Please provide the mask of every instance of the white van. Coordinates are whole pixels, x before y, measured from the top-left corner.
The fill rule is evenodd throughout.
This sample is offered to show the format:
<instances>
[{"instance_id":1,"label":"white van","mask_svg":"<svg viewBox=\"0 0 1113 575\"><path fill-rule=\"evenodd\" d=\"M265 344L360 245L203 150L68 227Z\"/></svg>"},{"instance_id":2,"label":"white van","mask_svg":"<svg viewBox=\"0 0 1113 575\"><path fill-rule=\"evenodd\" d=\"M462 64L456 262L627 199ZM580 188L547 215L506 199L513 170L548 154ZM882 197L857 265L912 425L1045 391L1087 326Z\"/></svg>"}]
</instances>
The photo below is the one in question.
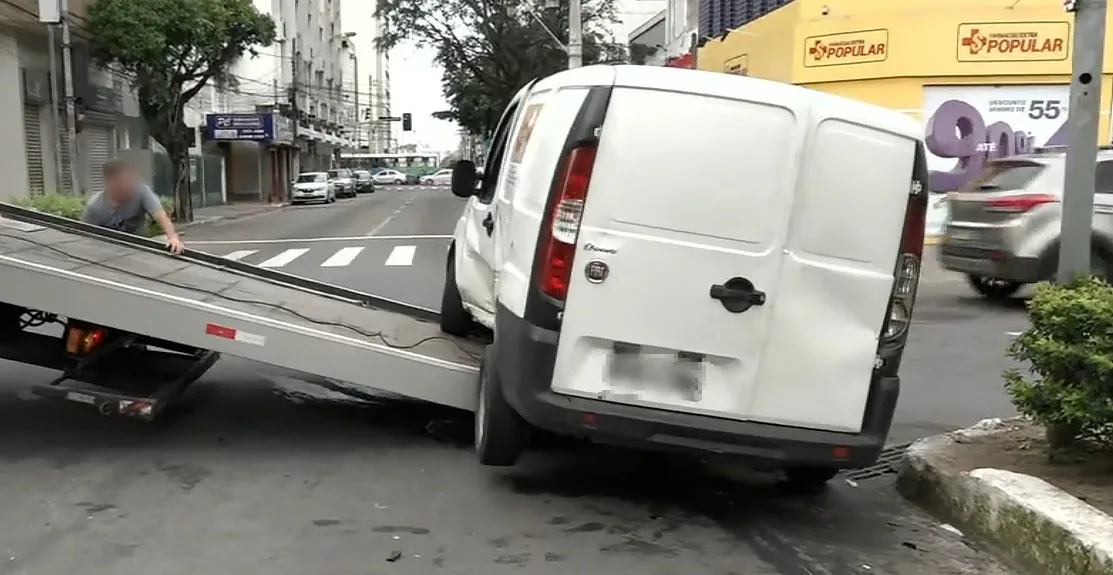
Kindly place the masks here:
<instances>
[{"instance_id":1,"label":"white van","mask_svg":"<svg viewBox=\"0 0 1113 575\"><path fill-rule=\"evenodd\" d=\"M899 393L898 368L908 332L919 273L928 195L921 125L905 114L794 86L733 75L661 67L593 66L562 72L524 87L506 109L495 133L480 183L470 161L454 167L453 193L468 200L448 254L442 313L442 330L459 335L480 324L495 335L483 358L475 437L479 460L485 465L514 465L535 429L603 442L740 455L782 467L791 481L820 485L841 469L872 465L884 446Z\"/></svg>"}]
</instances>

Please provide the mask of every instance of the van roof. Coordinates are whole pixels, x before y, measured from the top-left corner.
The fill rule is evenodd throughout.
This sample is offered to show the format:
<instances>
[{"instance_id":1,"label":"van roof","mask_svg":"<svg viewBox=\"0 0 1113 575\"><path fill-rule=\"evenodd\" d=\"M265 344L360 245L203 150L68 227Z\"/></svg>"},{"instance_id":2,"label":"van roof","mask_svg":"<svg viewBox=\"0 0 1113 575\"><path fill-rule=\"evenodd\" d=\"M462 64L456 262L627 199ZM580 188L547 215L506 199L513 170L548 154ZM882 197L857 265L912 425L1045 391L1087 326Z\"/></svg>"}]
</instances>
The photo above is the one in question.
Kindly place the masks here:
<instances>
[{"instance_id":1,"label":"van roof","mask_svg":"<svg viewBox=\"0 0 1113 575\"><path fill-rule=\"evenodd\" d=\"M905 113L831 94L788 84L744 76L723 73L666 67L629 65L594 65L563 71L539 81L533 90L541 90L573 86L596 86L611 85L653 89L735 98L740 94L746 94L747 99L774 104L792 110L799 115L816 114L820 117L833 116L918 140L923 138L923 128L919 121Z\"/></svg>"}]
</instances>

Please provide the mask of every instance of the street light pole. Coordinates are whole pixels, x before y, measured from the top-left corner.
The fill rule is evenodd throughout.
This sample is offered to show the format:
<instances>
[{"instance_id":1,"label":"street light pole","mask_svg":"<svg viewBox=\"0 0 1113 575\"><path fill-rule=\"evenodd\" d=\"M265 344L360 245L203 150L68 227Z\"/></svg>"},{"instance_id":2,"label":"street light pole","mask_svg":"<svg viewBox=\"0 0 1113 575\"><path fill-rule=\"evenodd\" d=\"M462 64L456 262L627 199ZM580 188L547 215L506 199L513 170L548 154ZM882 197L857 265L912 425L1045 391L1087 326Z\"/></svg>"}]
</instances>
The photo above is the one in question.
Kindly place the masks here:
<instances>
[{"instance_id":1,"label":"street light pole","mask_svg":"<svg viewBox=\"0 0 1113 575\"><path fill-rule=\"evenodd\" d=\"M1070 106L1066 129L1069 135L1069 146L1066 153L1064 188L1057 278L1060 283L1069 283L1075 276L1091 272L1091 238L1095 185L1098 127L1099 122L1106 18L1106 0L1077 0L1063 3L1067 10L1075 12Z\"/></svg>"}]
</instances>

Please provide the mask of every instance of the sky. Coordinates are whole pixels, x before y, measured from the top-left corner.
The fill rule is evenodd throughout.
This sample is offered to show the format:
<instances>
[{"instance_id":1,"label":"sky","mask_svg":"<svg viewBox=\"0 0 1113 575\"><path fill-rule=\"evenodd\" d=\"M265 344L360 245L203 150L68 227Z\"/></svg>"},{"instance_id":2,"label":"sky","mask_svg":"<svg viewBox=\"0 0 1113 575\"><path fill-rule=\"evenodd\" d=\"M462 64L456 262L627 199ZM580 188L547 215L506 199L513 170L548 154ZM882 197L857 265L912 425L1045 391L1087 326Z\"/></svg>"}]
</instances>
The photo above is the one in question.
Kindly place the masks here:
<instances>
[{"instance_id":1,"label":"sky","mask_svg":"<svg viewBox=\"0 0 1113 575\"><path fill-rule=\"evenodd\" d=\"M391 52L390 65L391 89L391 109L394 116L407 112L411 113L413 118L413 132L398 132L401 144L417 144L419 149L441 152L456 150L458 141L458 128L453 122L438 120L431 117L431 113L449 108L441 93L441 69L433 63L433 51L412 46L400 46ZM665 0L619 0L619 16L622 21L614 31L617 41L626 42L629 32L665 7Z\"/></svg>"}]
</instances>

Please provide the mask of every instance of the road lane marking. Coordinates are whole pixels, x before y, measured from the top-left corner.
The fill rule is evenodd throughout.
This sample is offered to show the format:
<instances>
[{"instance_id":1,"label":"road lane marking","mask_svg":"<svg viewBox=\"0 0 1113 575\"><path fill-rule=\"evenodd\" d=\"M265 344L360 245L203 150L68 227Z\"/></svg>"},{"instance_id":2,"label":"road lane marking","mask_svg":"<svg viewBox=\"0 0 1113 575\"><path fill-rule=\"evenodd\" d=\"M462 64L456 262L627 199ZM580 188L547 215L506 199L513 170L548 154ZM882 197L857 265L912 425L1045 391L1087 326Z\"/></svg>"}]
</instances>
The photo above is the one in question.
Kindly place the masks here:
<instances>
[{"instance_id":1,"label":"road lane marking","mask_svg":"<svg viewBox=\"0 0 1113 575\"><path fill-rule=\"evenodd\" d=\"M308 247L299 249L289 249L259 264L259 267L282 267L292 262L309 251Z\"/></svg>"},{"instance_id":2,"label":"road lane marking","mask_svg":"<svg viewBox=\"0 0 1113 575\"><path fill-rule=\"evenodd\" d=\"M223 257L231 260L238 261L257 252L259 250L238 250L240 251L235 251L224 256Z\"/></svg>"},{"instance_id":3,"label":"road lane marking","mask_svg":"<svg viewBox=\"0 0 1113 575\"><path fill-rule=\"evenodd\" d=\"M384 265L389 266L408 266L412 264L416 250L416 246L398 246L394 247Z\"/></svg>"},{"instance_id":4,"label":"road lane marking","mask_svg":"<svg viewBox=\"0 0 1113 575\"><path fill-rule=\"evenodd\" d=\"M370 235L360 236L327 237L315 238L290 238L247 240L189 240L187 244L191 246L200 245L263 245L293 243L311 243L343 241L347 242L360 241L393 240L439 240L452 239L453 235L392 235L374 236Z\"/></svg>"},{"instance_id":5,"label":"road lane marking","mask_svg":"<svg viewBox=\"0 0 1113 575\"><path fill-rule=\"evenodd\" d=\"M320 267L343 267L348 265L365 249L362 247L347 247L341 249L335 253L324 262Z\"/></svg>"},{"instance_id":6,"label":"road lane marking","mask_svg":"<svg viewBox=\"0 0 1113 575\"><path fill-rule=\"evenodd\" d=\"M368 232L367 236L373 236L389 224L393 218L406 209L410 205L411 205L416 198L411 198L405 202L392 213L383 220L370 231Z\"/></svg>"}]
</instances>

